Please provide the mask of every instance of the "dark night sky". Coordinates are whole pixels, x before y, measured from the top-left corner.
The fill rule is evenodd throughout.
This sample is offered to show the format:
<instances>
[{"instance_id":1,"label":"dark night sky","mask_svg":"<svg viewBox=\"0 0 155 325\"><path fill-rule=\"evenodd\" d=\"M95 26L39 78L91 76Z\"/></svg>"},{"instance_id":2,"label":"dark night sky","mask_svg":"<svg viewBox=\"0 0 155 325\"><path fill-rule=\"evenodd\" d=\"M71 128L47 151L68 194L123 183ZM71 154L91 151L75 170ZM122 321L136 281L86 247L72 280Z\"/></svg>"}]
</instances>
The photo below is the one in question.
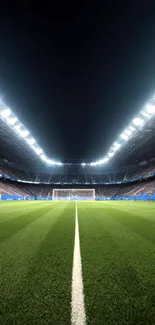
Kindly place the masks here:
<instances>
[{"instance_id":1,"label":"dark night sky","mask_svg":"<svg viewBox=\"0 0 155 325\"><path fill-rule=\"evenodd\" d=\"M0 15L1 32L0 37L0 95L32 133L38 143L51 158L91 158L95 159L103 156L108 148L123 129L140 109L155 89L155 10L153 3L136 1L124 6L111 1L70 1L57 1L55 3L49 1L35 8L27 7L13 9L8 6Z\"/></svg>"}]
</instances>

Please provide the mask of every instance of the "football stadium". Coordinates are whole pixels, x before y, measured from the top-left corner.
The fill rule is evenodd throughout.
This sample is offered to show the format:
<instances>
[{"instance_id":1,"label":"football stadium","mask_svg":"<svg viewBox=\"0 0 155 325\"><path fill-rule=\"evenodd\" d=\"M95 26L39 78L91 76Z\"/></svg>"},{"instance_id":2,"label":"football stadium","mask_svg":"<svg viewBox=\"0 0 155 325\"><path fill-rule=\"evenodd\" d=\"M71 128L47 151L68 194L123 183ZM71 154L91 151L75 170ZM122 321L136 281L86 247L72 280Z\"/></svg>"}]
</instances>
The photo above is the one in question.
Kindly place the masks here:
<instances>
[{"instance_id":1,"label":"football stadium","mask_svg":"<svg viewBox=\"0 0 155 325\"><path fill-rule=\"evenodd\" d=\"M1 3L0 70L0 325L155 325L155 45L155 2L145 1L141 2L91 1L60 1L37 2L35 5L22 2L18 5L5 2Z\"/></svg>"},{"instance_id":2,"label":"football stadium","mask_svg":"<svg viewBox=\"0 0 155 325\"><path fill-rule=\"evenodd\" d=\"M155 100L153 96L148 102L120 135L103 158L97 161L83 161L79 160L55 161L45 155L43 150L11 109L2 101L0 108L0 142L1 146L0 175L0 256L1 274L0 278L1 324L133 324L153 324L155 319L154 298L154 286L155 270L154 266L155 244L155 161L154 151L155 131Z\"/></svg>"}]
</instances>

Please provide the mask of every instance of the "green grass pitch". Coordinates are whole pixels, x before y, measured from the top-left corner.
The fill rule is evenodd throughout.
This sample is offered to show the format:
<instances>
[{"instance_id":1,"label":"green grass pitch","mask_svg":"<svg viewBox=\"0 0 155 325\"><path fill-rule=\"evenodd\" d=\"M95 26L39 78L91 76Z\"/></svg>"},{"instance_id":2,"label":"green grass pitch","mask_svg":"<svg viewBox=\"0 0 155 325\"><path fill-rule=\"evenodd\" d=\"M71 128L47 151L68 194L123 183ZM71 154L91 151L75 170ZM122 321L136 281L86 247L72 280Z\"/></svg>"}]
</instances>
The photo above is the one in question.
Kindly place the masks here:
<instances>
[{"instance_id":1,"label":"green grass pitch","mask_svg":"<svg viewBox=\"0 0 155 325\"><path fill-rule=\"evenodd\" d=\"M59 325L71 325L71 294L75 225L75 202L19 201L1 201L0 206L0 325L42 325L46 324ZM87 325L123 325L127 324L138 325L143 324L148 325L155 324L155 204L151 202L114 202L78 202L78 216L83 279Z\"/></svg>"}]
</instances>

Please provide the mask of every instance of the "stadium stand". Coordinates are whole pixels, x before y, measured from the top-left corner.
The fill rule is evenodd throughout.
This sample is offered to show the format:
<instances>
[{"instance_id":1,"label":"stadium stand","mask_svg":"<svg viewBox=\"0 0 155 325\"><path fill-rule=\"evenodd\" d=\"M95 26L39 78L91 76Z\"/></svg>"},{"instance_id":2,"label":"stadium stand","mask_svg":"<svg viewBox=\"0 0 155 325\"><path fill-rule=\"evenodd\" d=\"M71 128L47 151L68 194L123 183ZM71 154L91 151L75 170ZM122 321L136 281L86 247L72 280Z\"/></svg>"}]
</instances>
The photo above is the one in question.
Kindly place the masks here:
<instances>
[{"instance_id":1,"label":"stadium stand","mask_svg":"<svg viewBox=\"0 0 155 325\"><path fill-rule=\"evenodd\" d=\"M49 183L86 183L90 184L99 183L115 183L134 179L139 178L147 178L150 174L155 173L155 166L145 166L142 168L136 167L136 170L131 170L125 171L128 169L122 170L118 170L118 172L114 170L107 172L97 173L92 173L92 169L85 169L85 171L80 168L79 169L77 174L74 172L73 167L69 167L66 169L60 169L55 172L53 169L51 173L46 170L45 172L32 170L31 171L23 166L22 165L23 169L16 169L11 166L11 164L5 164L1 162L0 165L0 173L7 176L11 176L18 179L26 181L36 182Z\"/></svg>"},{"instance_id":2,"label":"stadium stand","mask_svg":"<svg viewBox=\"0 0 155 325\"><path fill-rule=\"evenodd\" d=\"M36 148L32 150L33 145L29 145L28 141L21 136L19 132L14 132L16 123L12 127L8 122L8 111L1 107L0 116L0 193L9 193L7 194L35 197L51 197L53 188L60 186L69 186L73 188L90 187L96 189L96 197L104 198L107 197L115 198L129 195L130 196L142 195L146 193L155 194L155 154L154 150L155 134L155 114L147 112L147 114L151 114L143 127L136 130L131 137L126 138L129 141L124 141L120 148L116 151L114 156L110 156L110 161L106 164L94 166L91 165L92 159L84 162L80 159L74 160L64 160L61 165L55 164L54 166L47 163L47 158L45 163L36 152ZM29 139L32 141L35 139Z\"/></svg>"},{"instance_id":3,"label":"stadium stand","mask_svg":"<svg viewBox=\"0 0 155 325\"><path fill-rule=\"evenodd\" d=\"M90 188L95 188L95 194L97 198L113 198L129 196L134 196L146 194L155 194L155 180L151 180L153 181L143 181L139 183L126 185L127 184L113 185L100 185L93 187L93 186ZM7 180L1 180L0 183L0 194L4 194L17 195L35 197L52 197L52 192L55 187L54 185L48 185L35 184L19 183ZM86 184L83 188L87 188ZM69 188L64 186L63 186L62 188ZM61 185L58 186L61 187Z\"/></svg>"},{"instance_id":4,"label":"stadium stand","mask_svg":"<svg viewBox=\"0 0 155 325\"><path fill-rule=\"evenodd\" d=\"M13 182L6 182L0 181L0 194L4 194L17 195L25 196L30 195L29 190L24 188L25 187L21 187L17 184Z\"/></svg>"}]
</instances>

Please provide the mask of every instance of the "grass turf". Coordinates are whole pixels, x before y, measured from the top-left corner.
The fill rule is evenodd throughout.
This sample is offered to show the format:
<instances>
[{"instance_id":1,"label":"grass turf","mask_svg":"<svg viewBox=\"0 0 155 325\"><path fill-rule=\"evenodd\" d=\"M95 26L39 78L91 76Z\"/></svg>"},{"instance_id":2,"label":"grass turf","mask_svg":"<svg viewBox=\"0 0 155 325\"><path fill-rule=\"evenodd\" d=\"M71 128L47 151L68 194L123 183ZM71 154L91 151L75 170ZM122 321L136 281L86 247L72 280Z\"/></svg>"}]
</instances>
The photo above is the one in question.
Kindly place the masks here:
<instances>
[{"instance_id":1,"label":"grass turf","mask_svg":"<svg viewBox=\"0 0 155 325\"><path fill-rule=\"evenodd\" d=\"M78 203L79 223L84 286L87 323L93 325L104 324L111 325L118 324L122 325L129 324L135 325L146 324L155 324L155 223L155 206L153 203L135 202L103 202L99 203L92 203L88 204Z\"/></svg>"},{"instance_id":2,"label":"grass turf","mask_svg":"<svg viewBox=\"0 0 155 325\"><path fill-rule=\"evenodd\" d=\"M151 202L78 202L78 210L83 276L87 325L109 325L142 324L155 324L155 204ZM38 324L70 324L71 310L71 286L74 240L75 206L75 202L5 202L0 202L0 325Z\"/></svg>"},{"instance_id":3,"label":"grass turf","mask_svg":"<svg viewBox=\"0 0 155 325\"><path fill-rule=\"evenodd\" d=\"M74 242L74 204L63 203L58 205L54 203L38 202L11 202L7 203L1 203L0 210L0 324L14 325L23 324L70 324L71 279L72 275L73 248Z\"/></svg>"}]
</instances>

